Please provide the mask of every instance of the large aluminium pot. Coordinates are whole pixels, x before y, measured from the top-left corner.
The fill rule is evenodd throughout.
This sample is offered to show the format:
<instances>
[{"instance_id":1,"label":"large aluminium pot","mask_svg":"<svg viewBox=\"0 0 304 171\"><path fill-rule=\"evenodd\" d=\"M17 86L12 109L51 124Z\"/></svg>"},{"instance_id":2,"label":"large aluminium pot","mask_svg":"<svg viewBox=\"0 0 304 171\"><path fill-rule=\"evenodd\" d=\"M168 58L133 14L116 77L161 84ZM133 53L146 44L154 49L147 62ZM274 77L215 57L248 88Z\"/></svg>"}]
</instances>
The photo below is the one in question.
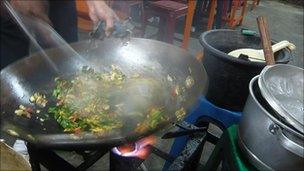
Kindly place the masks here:
<instances>
[{"instance_id":1,"label":"large aluminium pot","mask_svg":"<svg viewBox=\"0 0 304 171\"><path fill-rule=\"evenodd\" d=\"M249 87L250 93L246 102L241 120L239 124L238 137L238 142L241 150L246 156L249 161L259 170L304 170L304 151L303 149L304 135L282 122L274 115L272 109L263 98L259 89L258 82L259 75L251 80Z\"/></svg>"},{"instance_id":2,"label":"large aluminium pot","mask_svg":"<svg viewBox=\"0 0 304 171\"><path fill-rule=\"evenodd\" d=\"M247 61L237 58L229 56L228 53L236 49L245 48L262 49L260 37L258 35L250 36L243 35L240 31L225 29L218 29L205 32L200 36L200 42L204 49L204 57L202 61L203 63L209 78L209 86L206 98L211 102L219 107L234 111L242 111L248 95L248 84L253 77L259 74L266 65L266 62L257 62ZM286 48L275 53L275 57L276 63L288 63L292 57L290 51ZM275 44L275 41L271 42Z\"/></svg>"}]
</instances>

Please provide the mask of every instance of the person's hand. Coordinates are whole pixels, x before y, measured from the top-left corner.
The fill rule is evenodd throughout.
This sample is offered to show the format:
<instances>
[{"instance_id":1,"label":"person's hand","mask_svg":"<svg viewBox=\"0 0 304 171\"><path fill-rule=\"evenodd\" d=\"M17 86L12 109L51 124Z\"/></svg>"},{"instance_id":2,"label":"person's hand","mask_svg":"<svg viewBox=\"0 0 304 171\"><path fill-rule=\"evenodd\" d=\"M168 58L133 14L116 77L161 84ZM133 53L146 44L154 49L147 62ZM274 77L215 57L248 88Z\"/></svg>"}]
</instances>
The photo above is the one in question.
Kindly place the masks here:
<instances>
[{"instance_id":1,"label":"person's hand","mask_svg":"<svg viewBox=\"0 0 304 171\"><path fill-rule=\"evenodd\" d=\"M45 4L41 1L37 0L10 0L10 3L13 7L15 9L19 12L24 15L37 17L38 18L48 23L49 24L51 24L51 22L48 17L46 13L46 8Z\"/></svg>"},{"instance_id":2,"label":"person's hand","mask_svg":"<svg viewBox=\"0 0 304 171\"><path fill-rule=\"evenodd\" d=\"M113 30L115 20L118 20L118 18L114 11L103 1L99 0L87 0L87 4L89 9L89 15L91 19L95 25L101 20L105 20L106 24L105 32L107 36L109 36Z\"/></svg>"}]
</instances>

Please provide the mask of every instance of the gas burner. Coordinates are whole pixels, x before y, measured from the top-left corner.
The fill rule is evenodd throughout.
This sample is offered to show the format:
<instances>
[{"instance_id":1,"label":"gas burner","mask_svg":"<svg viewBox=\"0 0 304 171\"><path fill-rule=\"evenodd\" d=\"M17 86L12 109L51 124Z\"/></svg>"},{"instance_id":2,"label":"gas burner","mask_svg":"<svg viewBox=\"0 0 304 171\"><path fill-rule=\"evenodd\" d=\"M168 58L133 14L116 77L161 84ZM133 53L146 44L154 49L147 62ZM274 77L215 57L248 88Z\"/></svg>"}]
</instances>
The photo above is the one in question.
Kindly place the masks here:
<instances>
[{"instance_id":1,"label":"gas burner","mask_svg":"<svg viewBox=\"0 0 304 171\"><path fill-rule=\"evenodd\" d=\"M152 135L153 136L146 137L139 140L133 143L129 143L121 146L112 148L110 154L110 169L111 171L122 170L136 170L140 167L143 167L143 161L150 155L152 146L156 141L156 137Z\"/></svg>"},{"instance_id":2,"label":"gas burner","mask_svg":"<svg viewBox=\"0 0 304 171\"><path fill-rule=\"evenodd\" d=\"M114 147L112 150L112 152L116 153L117 154L125 157L136 156L136 152L137 153L139 149L139 145L136 143L132 143L130 144L126 144L118 147Z\"/></svg>"},{"instance_id":3,"label":"gas burner","mask_svg":"<svg viewBox=\"0 0 304 171\"><path fill-rule=\"evenodd\" d=\"M150 148L151 146L149 145L153 145L156 141L156 137L154 136L151 136L144 138L134 143L131 143L123 145L118 147L114 147L111 151L116 154L125 157L137 157L141 159L146 159L149 155L151 150Z\"/></svg>"},{"instance_id":4,"label":"gas burner","mask_svg":"<svg viewBox=\"0 0 304 171\"><path fill-rule=\"evenodd\" d=\"M84 157L84 162L75 167L54 153L53 149L42 149L35 146L28 142L27 145L30 157L30 161L33 171L40 171L40 163L44 165L44 167L50 170L86 170L107 153L110 152L110 171L127 170L146 170L143 163L148 156L152 153L162 158L171 164L168 170L194 170L201 167L199 163L200 156L203 148L204 142L207 140L212 143L216 144L217 138L207 132L206 127L198 127L186 122L182 122L174 125L182 129L176 132L169 132L163 136L163 139L173 138L186 135L190 137L185 147L179 156L173 157L165 152L153 146L156 141L156 137L152 136L146 137L138 141L110 149L108 148L95 149L95 151L91 151L91 148L87 153L85 149L82 151L75 151Z\"/></svg>"}]
</instances>

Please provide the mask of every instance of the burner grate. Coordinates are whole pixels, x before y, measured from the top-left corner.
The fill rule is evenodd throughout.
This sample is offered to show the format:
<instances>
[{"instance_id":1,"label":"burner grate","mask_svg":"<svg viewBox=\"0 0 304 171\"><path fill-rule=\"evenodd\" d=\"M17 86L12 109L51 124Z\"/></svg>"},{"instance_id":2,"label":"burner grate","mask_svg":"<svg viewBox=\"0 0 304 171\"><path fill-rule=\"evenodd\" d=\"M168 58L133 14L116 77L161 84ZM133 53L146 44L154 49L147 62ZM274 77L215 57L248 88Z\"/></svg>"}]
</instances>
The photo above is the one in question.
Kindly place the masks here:
<instances>
[{"instance_id":1,"label":"burner grate","mask_svg":"<svg viewBox=\"0 0 304 171\"><path fill-rule=\"evenodd\" d=\"M56 154L52 149L41 149L29 143L27 145L30 157L30 161L33 171L40 171L40 163L46 168L50 170L86 170L90 167L108 152L110 153L110 171L123 170L147 170L142 168L142 165L145 159L141 158L137 156L123 156L113 152L112 148L106 148L98 149L91 151L75 151L79 154L83 156L84 162L79 165L75 167ZM204 144L207 140L213 143L217 143L217 137L207 132L207 127L198 127L194 125L190 124L186 122L182 122L175 125L181 129L180 131L166 133L162 138L164 139L173 138L181 136L191 136L186 146L182 152L179 156L175 158L171 156L165 152L159 149L152 145L147 145L146 148L149 148L150 151L148 155L152 153L171 163L169 170L194 170L199 167L201 167L199 163L200 156L202 152Z\"/></svg>"}]
</instances>

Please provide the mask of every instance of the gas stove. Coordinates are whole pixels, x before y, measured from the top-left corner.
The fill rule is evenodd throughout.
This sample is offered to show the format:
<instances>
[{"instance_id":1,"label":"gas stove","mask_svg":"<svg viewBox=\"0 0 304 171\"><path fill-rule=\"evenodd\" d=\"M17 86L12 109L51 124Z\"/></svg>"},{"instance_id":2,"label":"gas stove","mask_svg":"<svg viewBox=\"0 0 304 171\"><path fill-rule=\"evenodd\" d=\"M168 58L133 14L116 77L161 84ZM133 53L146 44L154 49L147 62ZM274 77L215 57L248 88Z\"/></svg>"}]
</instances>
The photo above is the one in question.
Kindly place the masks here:
<instances>
[{"instance_id":1,"label":"gas stove","mask_svg":"<svg viewBox=\"0 0 304 171\"><path fill-rule=\"evenodd\" d=\"M144 166L145 160L149 161L151 154L156 155L160 160L164 160L165 164L162 170L202 170L203 166L199 163L206 140L212 144L217 144L219 138L211 133L207 129L210 122L222 129L226 128L235 123L237 123L241 115L241 112L234 112L217 107L201 96L199 99L199 105L195 107L184 121L179 123L174 124L178 131L171 132L167 132L161 137L163 142L174 138L174 142L172 146L169 154L153 145L155 141L155 136L146 137L136 142L117 147L106 147L86 150L84 149L75 151L82 156L83 162L75 167L56 154L53 149L39 149L31 144L27 144L30 157L30 162L34 171L36 170L40 170L40 164L49 169L50 170L86 170L96 163L99 159L103 158L107 162L106 153L110 155L108 163L110 170L150 170Z\"/></svg>"},{"instance_id":2,"label":"gas stove","mask_svg":"<svg viewBox=\"0 0 304 171\"><path fill-rule=\"evenodd\" d=\"M90 167L97 161L108 153L110 154L109 161L110 169L111 171L122 170L149 170L143 163L152 153L166 161L171 163L168 170L193 170L201 167L199 161L205 141L214 136L210 136L205 126L199 127L185 122L174 124L180 130L173 132L168 132L163 135L161 139L168 139L183 136L189 136L190 138L185 147L179 156L175 157L170 156L169 154L152 145L156 142L156 137L152 135L139 140L136 142L127 144L117 147L102 148L86 150L75 151L83 157L83 162L76 167L66 161L58 155L51 149L41 149L29 143L27 145L30 158L30 163L32 167L33 171L41 170L40 164L50 170L86 170Z\"/></svg>"}]
</instances>

